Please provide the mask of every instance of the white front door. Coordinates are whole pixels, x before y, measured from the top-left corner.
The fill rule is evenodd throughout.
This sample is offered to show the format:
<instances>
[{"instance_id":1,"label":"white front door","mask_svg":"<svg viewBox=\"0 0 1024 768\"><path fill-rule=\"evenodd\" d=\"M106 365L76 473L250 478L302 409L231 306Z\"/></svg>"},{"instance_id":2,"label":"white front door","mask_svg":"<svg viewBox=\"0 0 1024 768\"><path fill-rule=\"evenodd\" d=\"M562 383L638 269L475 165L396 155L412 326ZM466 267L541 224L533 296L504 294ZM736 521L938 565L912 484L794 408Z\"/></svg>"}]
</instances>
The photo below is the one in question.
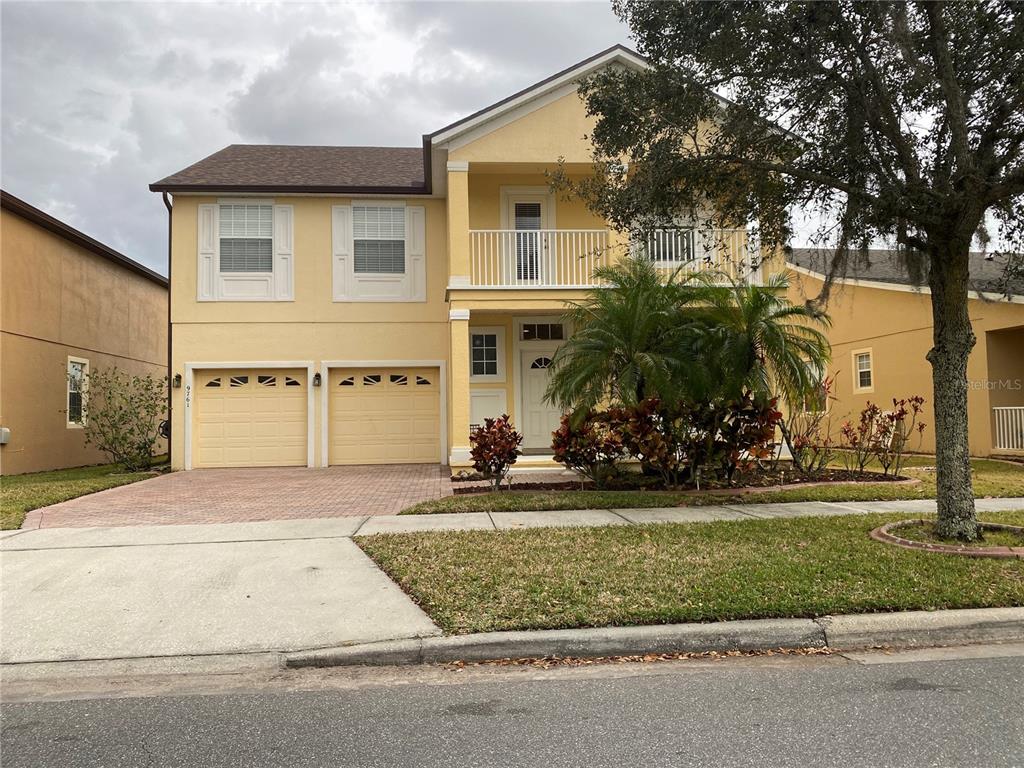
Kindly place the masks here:
<instances>
[{"instance_id":1,"label":"white front door","mask_svg":"<svg viewBox=\"0 0 1024 768\"><path fill-rule=\"evenodd\" d=\"M521 350L521 369L522 410L521 427L524 437L522 448L532 450L551 449L552 433L558 427L562 414L560 409L546 402L544 398L548 383L549 366L554 353L553 349Z\"/></svg>"}]
</instances>

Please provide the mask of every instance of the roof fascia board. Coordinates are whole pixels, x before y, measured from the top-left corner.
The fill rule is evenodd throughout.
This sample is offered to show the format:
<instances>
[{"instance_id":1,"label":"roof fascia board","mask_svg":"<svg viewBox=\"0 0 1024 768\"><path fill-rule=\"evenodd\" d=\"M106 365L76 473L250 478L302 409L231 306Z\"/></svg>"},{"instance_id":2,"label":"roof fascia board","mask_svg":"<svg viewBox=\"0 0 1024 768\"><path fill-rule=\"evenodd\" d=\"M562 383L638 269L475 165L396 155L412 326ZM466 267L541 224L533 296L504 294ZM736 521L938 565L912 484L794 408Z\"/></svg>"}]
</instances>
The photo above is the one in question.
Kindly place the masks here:
<instances>
[{"instance_id":1,"label":"roof fascia board","mask_svg":"<svg viewBox=\"0 0 1024 768\"><path fill-rule=\"evenodd\" d=\"M177 197L215 197L229 195L241 198L264 198L270 196L308 198L329 198L350 197L390 199L397 197L430 199L435 198L442 198L445 196L436 192L426 192L421 189L402 193L394 192L388 193L346 190L342 192L316 189L312 191L296 191L292 188L282 187L270 187L261 190L243 189L227 189L223 187L203 187L198 189L183 191L176 189L170 192Z\"/></svg>"},{"instance_id":2,"label":"roof fascia board","mask_svg":"<svg viewBox=\"0 0 1024 768\"><path fill-rule=\"evenodd\" d=\"M292 185L229 185L199 184L167 185L155 183L149 186L150 190L156 192L166 191L174 194L191 193L207 193L211 194L226 193L275 194L304 194L311 193L318 194L349 195L429 195L431 190L425 185L418 185L414 187L386 187L340 186Z\"/></svg>"}]
</instances>

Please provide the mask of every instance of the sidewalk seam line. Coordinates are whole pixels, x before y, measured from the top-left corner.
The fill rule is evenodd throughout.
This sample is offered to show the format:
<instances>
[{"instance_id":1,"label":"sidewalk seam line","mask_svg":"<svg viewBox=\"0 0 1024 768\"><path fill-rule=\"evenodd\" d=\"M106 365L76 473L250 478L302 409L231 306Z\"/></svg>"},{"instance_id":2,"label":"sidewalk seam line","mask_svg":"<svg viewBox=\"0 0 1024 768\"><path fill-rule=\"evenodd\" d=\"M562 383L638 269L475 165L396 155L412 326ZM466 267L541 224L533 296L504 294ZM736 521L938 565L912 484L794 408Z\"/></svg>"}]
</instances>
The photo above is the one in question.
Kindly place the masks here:
<instances>
[{"instance_id":1,"label":"sidewalk seam line","mask_svg":"<svg viewBox=\"0 0 1024 768\"><path fill-rule=\"evenodd\" d=\"M369 520L371 516L365 516L362 521L358 524L356 528L348 538L354 538L358 534L361 529Z\"/></svg>"}]
</instances>

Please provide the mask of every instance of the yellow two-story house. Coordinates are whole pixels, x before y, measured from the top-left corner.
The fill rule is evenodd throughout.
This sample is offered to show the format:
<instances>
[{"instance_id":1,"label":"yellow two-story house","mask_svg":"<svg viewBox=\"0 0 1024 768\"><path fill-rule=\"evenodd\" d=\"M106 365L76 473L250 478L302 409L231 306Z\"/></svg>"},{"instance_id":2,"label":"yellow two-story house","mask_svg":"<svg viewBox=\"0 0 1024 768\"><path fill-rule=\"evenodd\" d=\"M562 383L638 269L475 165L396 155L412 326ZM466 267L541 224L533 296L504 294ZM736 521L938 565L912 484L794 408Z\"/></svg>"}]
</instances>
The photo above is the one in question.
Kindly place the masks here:
<instances>
[{"instance_id":1,"label":"yellow two-story house","mask_svg":"<svg viewBox=\"0 0 1024 768\"><path fill-rule=\"evenodd\" d=\"M414 148L282 146L230 146L150 186L163 194L171 217L170 252L172 359L172 463L175 468L406 463L469 464L471 425L507 412L524 436L523 449L542 463L561 413L544 400L550 358L572 331L560 318L565 305L593 285L593 269L627 251L627 241L578 201L551 192L546 174L563 162L568 174L592 174L591 123L577 90L577 81L604 66L645 67L643 58L618 45L429 135ZM694 232L682 230L661 235L654 256L667 265L750 257L742 230L696 261Z\"/></svg>"}]
</instances>

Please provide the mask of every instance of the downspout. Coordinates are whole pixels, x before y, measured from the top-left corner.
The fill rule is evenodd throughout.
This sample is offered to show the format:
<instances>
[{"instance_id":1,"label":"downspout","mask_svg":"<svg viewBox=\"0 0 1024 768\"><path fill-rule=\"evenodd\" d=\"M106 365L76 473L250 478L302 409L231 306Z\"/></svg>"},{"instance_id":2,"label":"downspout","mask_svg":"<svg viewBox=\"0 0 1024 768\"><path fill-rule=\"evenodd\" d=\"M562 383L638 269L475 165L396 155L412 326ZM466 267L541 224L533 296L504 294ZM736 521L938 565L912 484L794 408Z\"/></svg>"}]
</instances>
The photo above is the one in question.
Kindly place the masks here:
<instances>
[{"instance_id":1,"label":"downspout","mask_svg":"<svg viewBox=\"0 0 1024 768\"><path fill-rule=\"evenodd\" d=\"M171 280L172 258L171 248L172 242L172 225L173 211L171 199L165 190L162 194L163 201L168 213L167 251L168 255L167 271L168 281L167 334L167 419L169 425L173 425L172 417L173 375L171 305L172 307L172 284ZM168 461L171 461L172 454L173 426L168 429L167 443Z\"/></svg>"}]
</instances>

